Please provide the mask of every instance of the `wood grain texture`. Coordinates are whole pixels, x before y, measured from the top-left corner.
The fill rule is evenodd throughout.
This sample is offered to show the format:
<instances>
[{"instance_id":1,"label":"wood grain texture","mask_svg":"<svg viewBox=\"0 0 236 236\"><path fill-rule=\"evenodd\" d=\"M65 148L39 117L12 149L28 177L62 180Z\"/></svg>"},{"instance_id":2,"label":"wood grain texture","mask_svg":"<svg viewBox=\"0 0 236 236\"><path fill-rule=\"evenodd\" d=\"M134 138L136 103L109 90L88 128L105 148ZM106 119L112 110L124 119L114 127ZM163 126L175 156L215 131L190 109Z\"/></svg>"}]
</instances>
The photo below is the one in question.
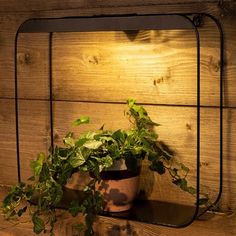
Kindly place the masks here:
<instances>
[{"instance_id":1,"label":"wood grain texture","mask_svg":"<svg viewBox=\"0 0 236 236\"><path fill-rule=\"evenodd\" d=\"M196 41L194 32L184 31L143 31L137 35L133 34L134 40L130 40L124 32L78 33L60 33L54 34L53 58L53 75L54 95L56 99L64 100L124 101L128 96L132 96L146 103L174 104L191 105L196 104ZM20 91L19 96L23 98L48 98L48 48L47 35L21 34L19 41L19 83ZM219 41L214 39L220 35L211 23L207 19L204 23L206 27L200 30L201 40L201 104L219 106ZM235 84L230 74L225 81L225 106L232 106L236 103ZM229 64L226 73L234 73L235 65ZM226 59L233 56L230 51ZM182 79L187 76L187 80Z\"/></svg>"},{"instance_id":2,"label":"wood grain texture","mask_svg":"<svg viewBox=\"0 0 236 236\"><path fill-rule=\"evenodd\" d=\"M127 97L133 96L142 102L161 103L168 104L173 103L173 94L175 94L175 102L180 104L182 95L186 90L186 95L190 104L196 104L196 83L192 82L188 82L187 89L182 79L182 71L184 70L188 78L192 78L196 75L194 53L190 56L188 52L179 51L177 45L182 43L180 35L180 41L172 44L170 38L161 32L149 32L140 32L133 41L128 39L127 35L123 32L117 33L92 33L84 34L78 33L73 36L60 34L55 35L55 46L53 55L54 63L54 71L53 75L54 79L55 91L54 95L56 99L76 100L109 101L125 101ZM194 51L194 47L192 42L185 46ZM195 66L190 66L192 61ZM61 47L63 41L65 47ZM170 62L169 57L173 58Z\"/></svg>"},{"instance_id":3,"label":"wood grain texture","mask_svg":"<svg viewBox=\"0 0 236 236\"><path fill-rule=\"evenodd\" d=\"M137 37L134 33L130 37L135 37L135 40L129 40L128 36L123 32L55 34L54 38L53 59L53 73L54 95L56 99L76 100L111 101L124 101L127 97L132 96L143 102L170 104L196 104L196 47L195 36L193 32L179 31L146 31L138 33ZM22 40L25 44L21 50L19 64L20 75L26 75L19 80L20 92L20 97L27 98L37 98L43 91L47 92L46 88L39 85L42 80L47 85L48 68L44 68L46 57L36 58L34 49L29 47L31 41L33 46L38 44L38 55L42 49L46 54L48 49L44 44L40 42L40 36L31 38L30 34L23 34ZM214 47L209 47L209 41L206 41L205 55L202 56L202 103L205 105L219 105L219 98L218 94L219 90L219 67L217 63L219 53L215 49L220 45L216 42ZM41 73L29 73L36 69L41 71ZM187 81L183 82L183 76L188 77ZM34 78L41 75L41 80L37 80ZM33 89L26 89L34 83ZM40 98L48 97L45 95ZM172 60L168 60L171 56ZM43 62L44 66L40 66Z\"/></svg>"},{"instance_id":4,"label":"wood grain texture","mask_svg":"<svg viewBox=\"0 0 236 236\"><path fill-rule=\"evenodd\" d=\"M49 98L49 53L49 33L41 33L39 34L31 34L30 36L27 34L19 34L18 41L18 50L17 57L19 70L18 71L18 88L19 94L18 92L19 97L24 97L25 91L28 93L28 97L36 99L42 98L47 99ZM34 85L34 87L31 86Z\"/></svg>"},{"instance_id":5,"label":"wood grain texture","mask_svg":"<svg viewBox=\"0 0 236 236\"><path fill-rule=\"evenodd\" d=\"M0 99L0 150L1 148L0 155L0 183L11 184L12 184L17 181L17 167L16 154L15 129L14 102L15 101L11 100Z\"/></svg>"},{"instance_id":6,"label":"wood grain texture","mask_svg":"<svg viewBox=\"0 0 236 236\"><path fill-rule=\"evenodd\" d=\"M21 172L23 180L26 180L32 173L30 167L29 169L30 160L35 159L40 151L41 152L47 153L50 146L51 145L50 132L49 103L47 102L34 101L33 103L30 101L20 101L19 106L19 127L20 133L19 131L20 147L20 154Z\"/></svg>"},{"instance_id":7,"label":"wood grain texture","mask_svg":"<svg viewBox=\"0 0 236 236\"><path fill-rule=\"evenodd\" d=\"M213 14L222 20L225 37L225 55L226 59L225 72L225 87L224 91L225 105L236 107L235 84L236 67L235 60L236 50L235 45L236 27L234 27L236 3L232 1L225 1L220 5L215 1L197 1L193 4L186 0L144 1L137 0L130 2L125 0L113 1L60 1L54 0L35 2L17 1L13 0L7 1L2 0L0 4L0 69L1 73L0 86L0 139L0 164L1 168L0 175L0 183L11 184L17 180L16 169L14 118L14 100L2 98L14 98L14 87L13 52L14 38L16 30L23 21L29 18L42 17L84 16L122 14L147 14L185 12L205 12ZM100 217L97 226L97 235L156 235L160 236L217 235L230 236L236 235L235 216L218 216L206 221L197 221L189 227L182 229L173 229L145 224ZM21 139L27 144L22 144L24 154L23 161L28 162L29 159L34 158L38 150L46 150L49 143L48 108L47 104L35 105L41 102L27 104L24 100L21 106L22 115L21 120ZM224 116L224 134L225 138L224 151L224 188L222 202L222 209L230 208L235 209L236 205L235 194L235 153L235 109L225 109ZM40 35L38 45L25 35L24 40L30 43L20 51L19 60L24 61L21 65L22 74L21 79L21 86L29 89L29 81L37 81L37 78L46 78L47 70L43 62L46 58L45 46L47 48L46 36ZM207 148L204 155L206 159L202 164L202 174L209 186L204 186L205 190L217 186L217 169L214 155L217 151L217 144L215 148L215 126L211 127L215 120L215 113L206 111L206 117L202 120L205 124L202 129L206 142L201 145ZM177 117L173 118L174 111L170 111L172 121L177 121L179 131L168 130L174 135L179 135L184 129L188 130L182 138L187 137L185 141L173 139L169 140L176 150L180 151L194 143L195 126L191 124L195 122L195 114L191 111L187 111L187 118L193 115L194 119L186 119L180 113L175 110ZM203 66L203 71L208 71L208 75L215 74L219 65L214 56L215 52L216 41L210 36L203 40L206 51ZM76 220L69 217L61 217L58 223L56 235L73 235L72 225ZM5 230L0 229L0 235L31 235L31 224L12 227ZM27 95L45 99L49 93L36 90ZM69 126L69 122L65 120L64 127L58 125L58 135L62 136ZM153 181L146 189L150 197L157 197L152 191ZM184 150L182 158L192 167L196 166L189 160ZM48 82L40 80L40 86L45 88ZM77 107L74 106L73 117L77 117ZM167 194L165 190L158 195L162 198ZM21 91L21 97L26 96L28 92ZM25 166L24 173L29 172L29 168ZM57 116L57 120L63 122L63 118ZM157 182L159 178L154 178L156 185L161 184ZM207 102L211 104L212 93ZM5 226L5 222L0 221L0 226ZM29 57L32 63L26 65ZM98 110L90 108L95 114ZM169 123L163 118L165 126ZM36 74L30 74L31 68ZM64 111L57 106L59 112ZM166 181L162 181L164 189ZM70 119L70 116L65 115L66 119ZM210 167L213 174L209 174ZM33 52L36 47L39 51ZM209 162L213 160L214 166ZM210 91L211 94L217 87ZM37 120L32 120L37 115ZM35 136L31 133L34 129ZM27 75L23 79L23 73ZM83 111L89 111L85 107ZM29 114L34 110L33 115ZM27 52L27 48L32 49ZM211 83L211 87L216 85ZM205 92L209 92L207 87ZM26 136L30 133L30 138ZM150 179L147 174L146 179ZM30 143L32 141L32 150Z\"/></svg>"},{"instance_id":8,"label":"wood grain texture","mask_svg":"<svg viewBox=\"0 0 236 236\"><path fill-rule=\"evenodd\" d=\"M53 0L48 1L34 2L35 1L30 2L26 0L23 1L22 4L18 4L13 0L5 1L7 0L2 0L1 3L1 8L0 12L8 11L12 11L16 12L21 11L28 11L51 10L68 9L83 8L87 8L110 7L118 7L123 6L127 7L148 5L169 4L180 4L193 3L191 4L197 3L206 2L206 1L200 0L157 0L159 1L151 0L146 0L144 4L144 2L140 0L136 0L131 2L128 2L124 0L120 0L113 2L106 0L100 0L96 1L86 0L79 1L79 2L75 0L63 1L57 2L59 1ZM217 0L207 0L207 2L207 3L217 3Z\"/></svg>"},{"instance_id":9,"label":"wood grain texture","mask_svg":"<svg viewBox=\"0 0 236 236\"><path fill-rule=\"evenodd\" d=\"M177 229L155 225L146 224L132 221L114 219L100 216L97 220L95 224L95 236L107 236L116 235L125 236L129 235L138 236L165 236L169 235L174 236L187 236L191 235L196 236L200 235L207 236L234 236L236 232L236 220L235 215L229 213L216 215L209 214L205 220L197 220L190 226L185 228ZM6 222L3 218L0 214L0 236L14 236L23 235L31 236L35 235L32 231L32 224L28 216L23 217L25 223L17 224L13 224ZM57 214L58 220L55 227L55 236L70 236L75 235L74 225L82 220L78 217L74 218L64 211L60 210L57 210ZM8 190L8 188L0 185L0 200L1 202ZM220 223L221 227L218 227Z\"/></svg>"},{"instance_id":10,"label":"wood grain texture","mask_svg":"<svg viewBox=\"0 0 236 236\"><path fill-rule=\"evenodd\" d=\"M15 37L17 30L22 22L28 17L29 18L30 18L30 14L25 15L23 14L18 14L16 18L14 15L0 14L0 61L1 59L0 68L1 73L0 86L0 98L13 98L14 96L14 87L15 89L14 82L14 49Z\"/></svg>"},{"instance_id":11,"label":"wood grain texture","mask_svg":"<svg viewBox=\"0 0 236 236\"><path fill-rule=\"evenodd\" d=\"M2 54L1 58L6 58L0 66L6 75L0 80L0 97L8 98L14 96L14 84L12 79L14 74L12 57L13 51L12 47L16 30L23 21L32 17L46 17L49 15L52 17L69 15L79 15L75 10L61 11L57 10L56 13L52 11L50 12L37 12L33 14L27 13L17 14L17 18L11 15L1 14L1 27L2 25L0 40L0 47L2 42L3 50L0 51ZM196 4L194 10L201 12L208 12L222 18L223 25L225 36L225 43L226 49L225 54L226 58L225 77L225 106L232 106L236 103L235 90L234 75L236 72L236 67L234 62L233 64L235 52L234 41L236 33L236 28L231 26L231 21L234 21L234 13L231 14L228 8L220 9L215 4L206 3ZM216 74L219 69L219 63L215 56L217 53L215 49L217 41L213 38L212 33L208 33L204 38L203 43L206 50L203 59L203 71L205 71L207 75L206 82L206 87L203 83L202 91L207 103L212 103L212 97L214 101L216 95L211 92L208 99L206 95L209 91L209 87L207 86L210 82L210 87L215 86L211 89L217 92L217 83L213 83ZM40 66L45 59L44 55L46 55L45 49L44 40L40 42L30 42L25 39L28 43L27 47L32 47L32 45L38 44L39 50L42 53L38 53L42 58L38 58L33 51L21 51L21 57L25 62L22 63L28 63L30 58L32 63L29 65L22 65L21 69L26 72L28 70L36 68L36 64L43 69L40 73L44 78L47 73L47 69ZM161 6L155 5L151 7L145 6L132 8L132 10L140 14L147 13L162 13L167 11L172 12L187 12L191 11L191 5L185 4L181 5L181 7L178 5ZM98 14L98 10L94 9L86 8L79 12L80 16ZM131 10L127 7L117 7L115 12L118 14L126 14ZM100 14L107 14L111 13L111 9L103 7L99 11ZM161 91L166 87L166 83L161 83ZM29 75L28 82L34 79ZM36 90L36 95L42 93ZM48 84L45 80L42 84ZM9 29L8 24L13 26ZM162 81L162 76L161 78L157 81ZM27 94L22 93L22 96ZM166 74L168 75L168 69Z\"/></svg>"}]
</instances>

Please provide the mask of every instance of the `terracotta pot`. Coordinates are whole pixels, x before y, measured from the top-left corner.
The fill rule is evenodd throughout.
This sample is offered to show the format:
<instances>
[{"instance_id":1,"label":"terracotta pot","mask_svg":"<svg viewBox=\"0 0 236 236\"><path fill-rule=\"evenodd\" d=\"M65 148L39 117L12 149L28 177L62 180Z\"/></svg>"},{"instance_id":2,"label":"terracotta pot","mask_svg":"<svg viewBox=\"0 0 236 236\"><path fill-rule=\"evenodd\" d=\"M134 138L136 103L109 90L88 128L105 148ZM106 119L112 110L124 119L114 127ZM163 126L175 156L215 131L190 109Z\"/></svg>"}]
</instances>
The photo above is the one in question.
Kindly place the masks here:
<instances>
[{"instance_id":1,"label":"terracotta pot","mask_svg":"<svg viewBox=\"0 0 236 236\"><path fill-rule=\"evenodd\" d=\"M102 181L98 184L97 184L96 188L102 193L105 203L104 211L113 212L118 212L125 211L129 210L132 206L133 201L137 195L139 187L139 178L140 170L135 173L127 170L127 168L123 160L119 160L108 170L101 173L101 177Z\"/></svg>"}]
</instances>

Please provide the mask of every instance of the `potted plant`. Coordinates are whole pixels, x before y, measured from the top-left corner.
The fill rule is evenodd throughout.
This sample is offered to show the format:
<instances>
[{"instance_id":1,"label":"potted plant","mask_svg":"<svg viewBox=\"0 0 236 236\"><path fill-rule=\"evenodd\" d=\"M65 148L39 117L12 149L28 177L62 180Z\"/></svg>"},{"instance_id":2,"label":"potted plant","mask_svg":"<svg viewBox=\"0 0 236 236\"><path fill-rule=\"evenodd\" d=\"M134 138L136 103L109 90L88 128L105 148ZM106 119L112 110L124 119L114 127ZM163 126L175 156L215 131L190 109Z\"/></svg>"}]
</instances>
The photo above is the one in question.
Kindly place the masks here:
<instances>
[{"instance_id":1,"label":"potted plant","mask_svg":"<svg viewBox=\"0 0 236 236\"><path fill-rule=\"evenodd\" d=\"M86 235L93 235L93 223L95 218L98 213L104 210L111 211L118 211L127 210L131 207L133 198L136 197L141 161L146 159L150 162L149 169L163 175L167 171L170 175L174 184L179 186L181 189L194 195L196 194L195 188L188 186L186 178L189 170L183 163L179 162L176 158L163 143L159 139L153 128L159 125L152 121L144 107L136 104L135 100L130 99L127 101L128 109L125 114L129 119L132 125L131 129L125 130L120 129L113 131L104 129L104 127L96 131L92 131L82 134L77 139L72 132L67 133L63 140L64 146L60 147L57 146L53 148L48 156L42 153L38 154L37 159L31 162L31 167L34 175L29 178L29 183L19 183L12 187L10 191L4 200L2 206L3 211L7 219L14 217L20 217L30 207L30 212L32 219L34 232L38 234L49 230L53 236L53 228L56 221L56 216L55 212L63 197L63 193L67 182L75 172L83 172L90 173L91 178L85 186L79 199L70 203L69 211L74 217L82 213L85 217L85 224L78 225L78 228L84 229ZM74 125L80 125L89 123L89 117L83 116L74 121ZM204 193L200 203L206 203L209 197ZM118 199L117 191L123 193L124 198ZM128 192L124 192L123 183L128 186ZM33 200L35 205L31 207ZM134 190L130 193L131 187Z\"/></svg>"}]
</instances>

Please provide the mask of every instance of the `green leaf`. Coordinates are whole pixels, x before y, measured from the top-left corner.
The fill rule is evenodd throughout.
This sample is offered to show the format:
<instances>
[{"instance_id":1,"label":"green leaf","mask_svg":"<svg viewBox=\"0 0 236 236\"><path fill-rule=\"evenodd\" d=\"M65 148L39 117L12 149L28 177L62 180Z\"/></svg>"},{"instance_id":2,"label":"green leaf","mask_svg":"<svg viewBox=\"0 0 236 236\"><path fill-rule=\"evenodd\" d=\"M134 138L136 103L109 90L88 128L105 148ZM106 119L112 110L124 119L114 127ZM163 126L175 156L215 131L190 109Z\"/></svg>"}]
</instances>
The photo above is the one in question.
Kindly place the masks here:
<instances>
[{"instance_id":1,"label":"green leaf","mask_svg":"<svg viewBox=\"0 0 236 236\"><path fill-rule=\"evenodd\" d=\"M50 173L47 165L45 164L47 163L44 163L41 170L39 180L39 182L46 182L49 177L50 177Z\"/></svg>"},{"instance_id":2,"label":"green leaf","mask_svg":"<svg viewBox=\"0 0 236 236\"><path fill-rule=\"evenodd\" d=\"M27 206L23 207L25 208L20 209L17 213L17 214L19 217L24 213L26 212L27 208Z\"/></svg>"},{"instance_id":3,"label":"green leaf","mask_svg":"<svg viewBox=\"0 0 236 236\"><path fill-rule=\"evenodd\" d=\"M181 178L173 181L172 182L178 186L183 190L187 192L189 192L189 188L187 185L187 180L185 178ZM192 190L193 189L190 190L191 192Z\"/></svg>"},{"instance_id":4,"label":"green leaf","mask_svg":"<svg viewBox=\"0 0 236 236\"><path fill-rule=\"evenodd\" d=\"M88 131L90 132L85 133L87 134L81 135L81 138L86 138L88 140L94 140L96 135L100 134L100 132L96 132Z\"/></svg>"},{"instance_id":5,"label":"green leaf","mask_svg":"<svg viewBox=\"0 0 236 236\"><path fill-rule=\"evenodd\" d=\"M27 179L30 181L35 181L35 176L32 176Z\"/></svg>"},{"instance_id":6,"label":"green leaf","mask_svg":"<svg viewBox=\"0 0 236 236\"><path fill-rule=\"evenodd\" d=\"M187 180L185 179L181 179L181 181L180 188L185 191L188 191Z\"/></svg>"},{"instance_id":7,"label":"green leaf","mask_svg":"<svg viewBox=\"0 0 236 236\"><path fill-rule=\"evenodd\" d=\"M63 138L63 140L64 144L70 147L74 147L75 146L75 142L73 138L71 137L67 137Z\"/></svg>"},{"instance_id":8,"label":"green leaf","mask_svg":"<svg viewBox=\"0 0 236 236\"><path fill-rule=\"evenodd\" d=\"M63 186L64 185L66 184L68 180L71 176L73 171L73 169L72 165L68 162L67 162L62 166L60 178L58 179L58 183Z\"/></svg>"},{"instance_id":9,"label":"green leaf","mask_svg":"<svg viewBox=\"0 0 236 236\"><path fill-rule=\"evenodd\" d=\"M178 186L180 186L182 181L182 179L176 179L171 182Z\"/></svg>"},{"instance_id":10,"label":"green leaf","mask_svg":"<svg viewBox=\"0 0 236 236\"><path fill-rule=\"evenodd\" d=\"M108 146L109 144L110 146L110 144L115 142L115 141L112 137L106 136L100 136L99 139L100 141L105 142L109 142Z\"/></svg>"},{"instance_id":11,"label":"green leaf","mask_svg":"<svg viewBox=\"0 0 236 236\"><path fill-rule=\"evenodd\" d=\"M38 234L40 234L44 229L45 231L45 225L43 220L39 217L38 216L35 212L32 217L32 219L34 226L33 228L35 233Z\"/></svg>"},{"instance_id":12,"label":"green leaf","mask_svg":"<svg viewBox=\"0 0 236 236\"><path fill-rule=\"evenodd\" d=\"M40 173L42 169L43 163L46 158L45 159L45 154L43 153L39 153L36 161L34 160L32 160L30 164L31 168L32 169L35 176L38 176Z\"/></svg>"},{"instance_id":13,"label":"green leaf","mask_svg":"<svg viewBox=\"0 0 236 236\"><path fill-rule=\"evenodd\" d=\"M138 170L138 160L135 156L129 155L131 156L127 156L126 160L125 158L125 163L128 169L129 170L135 172Z\"/></svg>"},{"instance_id":14,"label":"green leaf","mask_svg":"<svg viewBox=\"0 0 236 236\"><path fill-rule=\"evenodd\" d=\"M68 154L69 150L68 148L62 148L58 147L60 148L57 147L57 153L60 159L62 160L66 160L68 158L69 152Z\"/></svg>"},{"instance_id":15,"label":"green leaf","mask_svg":"<svg viewBox=\"0 0 236 236\"><path fill-rule=\"evenodd\" d=\"M111 156L108 155L104 157L92 157L92 158L97 160L98 162L99 168L99 172L100 172L104 169L111 167L113 164L113 160Z\"/></svg>"},{"instance_id":16,"label":"green leaf","mask_svg":"<svg viewBox=\"0 0 236 236\"><path fill-rule=\"evenodd\" d=\"M85 138L81 138L79 139L75 142L75 146L78 147L84 146L82 145L89 139Z\"/></svg>"},{"instance_id":17,"label":"green leaf","mask_svg":"<svg viewBox=\"0 0 236 236\"><path fill-rule=\"evenodd\" d=\"M81 116L80 118L75 120L73 123L74 126L80 126L78 125L89 123L90 119L88 116Z\"/></svg>"},{"instance_id":18,"label":"green leaf","mask_svg":"<svg viewBox=\"0 0 236 236\"><path fill-rule=\"evenodd\" d=\"M199 201L199 205L204 205L208 203L209 201L210 200L206 197L204 198L200 198Z\"/></svg>"},{"instance_id":19,"label":"green leaf","mask_svg":"<svg viewBox=\"0 0 236 236\"><path fill-rule=\"evenodd\" d=\"M87 142L83 144L83 146L89 149L98 149L103 143L100 141L92 140L88 140Z\"/></svg>"},{"instance_id":20,"label":"green leaf","mask_svg":"<svg viewBox=\"0 0 236 236\"><path fill-rule=\"evenodd\" d=\"M76 151L76 155L70 157L69 162L73 168L76 168L84 164L86 160L85 157L84 157L82 152L81 149L77 149Z\"/></svg>"},{"instance_id":21,"label":"green leaf","mask_svg":"<svg viewBox=\"0 0 236 236\"><path fill-rule=\"evenodd\" d=\"M99 162L103 164L102 165L106 168L108 168L112 166L113 162L113 161L112 157L111 157L107 155L106 157L101 158L101 162Z\"/></svg>"},{"instance_id":22,"label":"green leaf","mask_svg":"<svg viewBox=\"0 0 236 236\"><path fill-rule=\"evenodd\" d=\"M52 193L52 199L54 205L55 203L55 205L59 203L61 201L63 194L62 186L59 184L55 183L54 186L50 189L51 195Z\"/></svg>"},{"instance_id":23,"label":"green leaf","mask_svg":"<svg viewBox=\"0 0 236 236\"><path fill-rule=\"evenodd\" d=\"M118 129L120 130L115 131L112 135L112 138L117 141L124 141L125 139L124 131L123 133L122 130Z\"/></svg>"},{"instance_id":24,"label":"green leaf","mask_svg":"<svg viewBox=\"0 0 236 236\"><path fill-rule=\"evenodd\" d=\"M196 192L197 192L195 188L191 187L188 187L188 192L191 194L196 194Z\"/></svg>"},{"instance_id":25,"label":"green leaf","mask_svg":"<svg viewBox=\"0 0 236 236\"><path fill-rule=\"evenodd\" d=\"M153 171L155 171L159 173L161 175L165 173L165 168L163 164L163 162L156 160L154 161L153 161L149 168Z\"/></svg>"},{"instance_id":26,"label":"green leaf","mask_svg":"<svg viewBox=\"0 0 236 236\"><path fill-rule=\"evenodd\" d=\"M80 211L81 213L81 206L78 201L72 201L70 204L69 211L73 217L77 216Z\"/></svg>"},{"instance_id":27,"label":"green leaf","mask_svg":"<svg viewBox=\"0 0 236 236\"><path fill-rule=\"evenodd\" d=\"M184 172L188 173L189 172L189 168L185 166L185 165L181 163L181 168Z\"/></svg>"}]
</instances>

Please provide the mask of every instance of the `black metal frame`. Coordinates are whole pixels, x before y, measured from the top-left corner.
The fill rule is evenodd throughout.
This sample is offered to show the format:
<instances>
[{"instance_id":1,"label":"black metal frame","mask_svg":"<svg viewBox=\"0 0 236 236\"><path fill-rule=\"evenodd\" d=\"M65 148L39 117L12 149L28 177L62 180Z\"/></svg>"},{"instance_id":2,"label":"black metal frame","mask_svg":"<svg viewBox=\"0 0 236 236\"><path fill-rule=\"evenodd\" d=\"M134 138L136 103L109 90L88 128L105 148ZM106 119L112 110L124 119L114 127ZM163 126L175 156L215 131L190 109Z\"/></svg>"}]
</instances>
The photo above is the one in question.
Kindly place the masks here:
<instances>
[{"instance_id":1,"label":"black metal frame","mask_svg":"<svg viewBox=\"0 0 236 236\"><path fill-rule=\"evenodd\" d=\"M181 14L178 13L174 14L137 15L106 16L94 17L76 17L54 18L48 18L30 19L21 24L16 34L15 41L15 95L16 132L16 145L17 161L18 181L21 181L20 165L19 124L18 92L17 61L17 57L18 37L19 33L49 32L49 69L50 95L49 99L50 105L51 144L52 148L54 146L53 139L53 95L52 72L52 54L53 32L80 32L97 31L132 30L151 29L155 30L160 29L192 29L195 31L196 39L197 61L197 135L197 150L196 167L197 171L196 184L197 191L196 196L196 204L194 212L191 218L186 222L178 224L165 222L157 222L157 224L174 227L184 227L189 225L199 216L205 213L210 207L203 209L199 207L200 191L200 124L201 118L200 113L201 105L200 101L201 97L200 84L201 86L200 66L200 61L201 57L200 53L200 37L198 29L201 25L203 18L206 17L210 18L215 24L219 31L220 49L220 74L219 78L220 88L220 102L219 106L220 116L220 127L219 144L220 148L219 159L219 190L217 198L214 200L213 204L215 204L219 201L222 194L223 184L223 78L224 56L224 44L223 31L220 23L213 15L202 13L197 13ZM119 217L123 218L123 216L113 215L115 217Z\"/></svg>"}]
</instances>

